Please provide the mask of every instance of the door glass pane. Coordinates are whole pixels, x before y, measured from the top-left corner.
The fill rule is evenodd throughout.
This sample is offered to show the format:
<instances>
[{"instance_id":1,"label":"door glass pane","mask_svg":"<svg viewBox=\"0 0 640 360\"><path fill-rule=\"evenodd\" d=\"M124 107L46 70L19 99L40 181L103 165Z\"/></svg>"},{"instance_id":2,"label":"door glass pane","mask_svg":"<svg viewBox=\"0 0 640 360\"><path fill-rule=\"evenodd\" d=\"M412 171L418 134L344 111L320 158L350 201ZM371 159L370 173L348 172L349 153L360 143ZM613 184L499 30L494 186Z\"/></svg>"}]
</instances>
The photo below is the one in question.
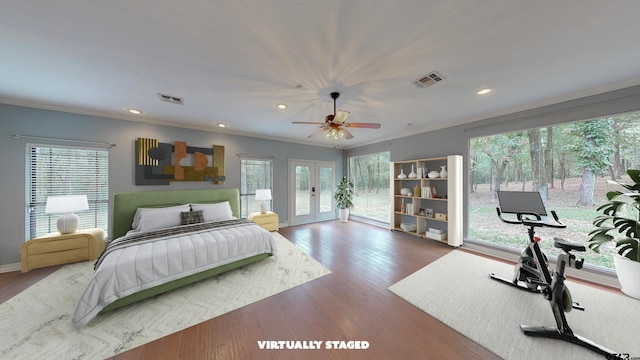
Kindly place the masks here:
<instances>
[{"instance_id":1,"label":"door glass pane","mask_svg":"<svg viewBox=\"0 0 640 360\"><path fill-rule=\"evenodd\" d=\"M295 193L295 216L307 215L311 213L311 201L310 170L308 166L296 165L295 172L295 176L296 178L295 182L296 186Z\"/></svg>"},{"instance_id":2,"label":"door glass pane","mask_svg":"<svg viewBox=\"0 0 640 360\"><path fill-rule=\"evenodd\" d=\"M332 203L333 204L332 198L333 196L333 180L334 176L332 167L325 167L321 166L319 170L320 172L320 183L318 188L319 208L320 213L329 212L333 211Z\"/></svg>"}]
</instances>

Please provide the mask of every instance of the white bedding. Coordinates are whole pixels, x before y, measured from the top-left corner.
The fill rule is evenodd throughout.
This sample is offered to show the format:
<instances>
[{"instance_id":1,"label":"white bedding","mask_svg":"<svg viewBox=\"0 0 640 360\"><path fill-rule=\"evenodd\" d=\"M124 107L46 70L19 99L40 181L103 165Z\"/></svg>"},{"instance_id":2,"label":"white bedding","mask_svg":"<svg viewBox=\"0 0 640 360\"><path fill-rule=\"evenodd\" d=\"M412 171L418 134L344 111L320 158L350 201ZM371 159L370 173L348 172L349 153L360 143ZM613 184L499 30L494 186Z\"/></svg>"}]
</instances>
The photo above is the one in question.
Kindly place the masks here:
<instances>
[{"instance_id":1,"label":"white bedding","mask_svg":"<svg viewBox=\"0 0 640 360\"><path fill-rule=\"evenodd\" d=\"M76 327L84 326L106 306L118 299L146 289L252 256L267 253L276 255L276 243L271 234L254 223L241 219L236 223L212 229L200 229L181 234L165 235L153 240L140 240L136 244L114 250L102 259L77 306L72 321ZM129 234L113 241L125 240L137 234ZM177 229L182 227L170 228Z\"/></svg>"}]
</instances>

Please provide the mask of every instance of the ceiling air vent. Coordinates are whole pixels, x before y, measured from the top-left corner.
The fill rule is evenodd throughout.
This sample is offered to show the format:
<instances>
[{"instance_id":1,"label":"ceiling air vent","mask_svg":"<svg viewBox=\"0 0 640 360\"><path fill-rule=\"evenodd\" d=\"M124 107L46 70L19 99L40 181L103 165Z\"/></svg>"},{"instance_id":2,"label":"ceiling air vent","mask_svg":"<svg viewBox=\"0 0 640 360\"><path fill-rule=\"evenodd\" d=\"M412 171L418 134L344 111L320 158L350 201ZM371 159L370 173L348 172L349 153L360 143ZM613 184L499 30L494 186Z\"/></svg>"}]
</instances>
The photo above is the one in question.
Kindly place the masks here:
<instances>
[{"instance_id":1,"label":"ceiling air vent","mask_svg":"<svg viewBox=\"0 0 640 360\"><path fill-rule=\"evenodd\" d=\"M182 98L164 94L160 93L157 94L162 101L174 104L183 105L184 105L184 99Z\"/></svg>"},{"instance_id":2,"label":"ceiling air vent","mask_svg":"<svg viewBox=\"0 0 640 360\"><path fill-rule=\"evenodd\" d=\"M414 85L419 88L424 88L429 87L445 79L446 78L436 71L434 71L414 81L413 82Z\"/></svg>"}]
</instances>

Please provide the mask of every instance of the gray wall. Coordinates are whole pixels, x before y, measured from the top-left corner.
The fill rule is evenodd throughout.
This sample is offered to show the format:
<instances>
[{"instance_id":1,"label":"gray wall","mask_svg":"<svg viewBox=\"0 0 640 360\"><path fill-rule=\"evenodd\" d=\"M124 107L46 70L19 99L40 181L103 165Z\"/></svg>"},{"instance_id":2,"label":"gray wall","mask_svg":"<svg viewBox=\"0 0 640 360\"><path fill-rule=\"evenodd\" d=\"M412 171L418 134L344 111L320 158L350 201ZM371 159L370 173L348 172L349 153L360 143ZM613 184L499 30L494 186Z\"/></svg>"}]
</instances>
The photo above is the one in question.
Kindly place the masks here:
<instances>
[{"instance_id":1,"label":"gray wall","mask_svg":"<svg viewBox=\"0 0 640 360\"><path fill-rule=\"evenodd\" d=\"M396 161L458 154L465 156L465 168L467 168L468 138L587 119L614 114L640 110L640 85L624 89L470 123L346 150L307 146L298 144L148 124L0 104L0 212L0 266L20 262L20 248L25 239L25 140L12 140L13 134L115 142L118 146L110 151L110 193L162 189L189 189L212 188L213 184L192 182L173 184L169 186L134 186L133 171L134 140L138 137L158 138L161 142L186 141L191 146L208 147L214 144L225 146L225 173L227 180L220 188L239 187L240 175L238 154L259 154L275 157L274 170L274 209L282 219L287 219L288 170L287 165L288 158L304 159L322 161L337 161L340 177L344 166L343 157L390 150L392 161ZM465 215L468 208L466 195L464 199ZM465 176L465 189L469 187Z\"/></svg>"},{"instance_id":2,"label":"gray wall","mask_svg":"<svg viewBox=\"0 0 640 360\"><path fill-rule=\"evenodd\" d=\"M25 143L42 143L46 141L24 139L18 140L13 139L13 134L80 140L113 142L118 145L109 151L109 191L111 195L118 192L177 189L240 188L240 161L238 154L274 156L274 173L273 206L283 223L288 217L288 158L337 162L340 177L343 169L343 150L218 133L83 115L0 104L0 188L0 266L20 262L20 249L25 240L25 217L26 207L25 184ZM138 137L155 138L162 142L186 141L189 146L210 147L215 144L225 146L225 170L226 180L223 185L214 185L209 182L176 182L166 186L134 186L134 142Z\"/></svg>"},{"instance_id":3,"label":"gray wall","mask_svg":"<svg viewBox=\"0 0 640 360\"><path fill-rule=\"evenodd\" d=\"M619 90L560 103L548 106L487 119L467 124L419 134L407 137L351 149L345 151L345 156L351 156L386 151L390 151L390 161L397 161L453 155L464 155L464 169L468 169L468 142L470 138L520 130L535 128L550 125L583 120L640 110L640 85ZM467 215L468 206L466 193L464 199L464 214ZM468 177L464 176L464 189L469 189ZM467 224L465 220L464 232L467 236Z\"/></svg>"}]
</instances>

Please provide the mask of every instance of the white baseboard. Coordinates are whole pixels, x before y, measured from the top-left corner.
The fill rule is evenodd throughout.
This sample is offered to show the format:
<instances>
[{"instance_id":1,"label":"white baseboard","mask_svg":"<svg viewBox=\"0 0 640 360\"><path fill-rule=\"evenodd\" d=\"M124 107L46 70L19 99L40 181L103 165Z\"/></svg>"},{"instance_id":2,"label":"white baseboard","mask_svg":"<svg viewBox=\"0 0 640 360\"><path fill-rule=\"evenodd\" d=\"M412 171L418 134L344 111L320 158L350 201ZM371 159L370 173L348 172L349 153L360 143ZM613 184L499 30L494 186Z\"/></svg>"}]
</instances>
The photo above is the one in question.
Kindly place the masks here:
<instances>
[{"instance_id":1,"label":"white baseboard","mask_svg":"<svg viewBox=\"0 0 640 360\"><path fill-rule=\"evenodd\" d=\"M10 264L0 265L0 273L4 273L8 272L19 271L21 270L21 263L12 263L14 264Z\"/></svg>"}]
</instances>

